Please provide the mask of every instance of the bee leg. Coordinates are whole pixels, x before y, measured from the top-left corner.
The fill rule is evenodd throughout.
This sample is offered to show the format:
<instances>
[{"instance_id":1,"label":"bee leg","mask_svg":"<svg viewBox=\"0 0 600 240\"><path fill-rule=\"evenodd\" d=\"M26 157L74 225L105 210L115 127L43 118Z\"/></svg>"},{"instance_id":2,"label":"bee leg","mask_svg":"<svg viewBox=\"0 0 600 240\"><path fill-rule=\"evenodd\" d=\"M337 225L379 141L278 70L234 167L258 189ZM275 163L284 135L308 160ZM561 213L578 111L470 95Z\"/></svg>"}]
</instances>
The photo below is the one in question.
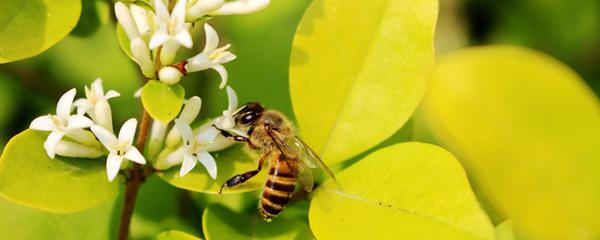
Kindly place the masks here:
<instances>
[{"instance_id":1,"label":"bee leg","mask_svg":"<svg viewBox=\"0 0 600 240\"><path fill-rule=\"evenodd\" d=\"M247 137L236 135L234 135L227 131L219 128L217 127L213 124L212 126L218 130L219 130L222 135L227 138L234 141L243 142L249 142L249 140Z\"/></svg>"},{"instance_id":2,"label":"bee leg","mask_svg":"<svg viewBox=\"0 0 600 240\"><path fill-rule=\"evenodd\" d=\"M219 191L220 195L222 191L225 187L229 188L243 183L247 181L251 178L258 174L261 171L264 160L266 157L266 155L260 158L258 167L254 170L248 171L244 173L236 175L227 180L221 187Z\"/></svg>"}]
</instances>

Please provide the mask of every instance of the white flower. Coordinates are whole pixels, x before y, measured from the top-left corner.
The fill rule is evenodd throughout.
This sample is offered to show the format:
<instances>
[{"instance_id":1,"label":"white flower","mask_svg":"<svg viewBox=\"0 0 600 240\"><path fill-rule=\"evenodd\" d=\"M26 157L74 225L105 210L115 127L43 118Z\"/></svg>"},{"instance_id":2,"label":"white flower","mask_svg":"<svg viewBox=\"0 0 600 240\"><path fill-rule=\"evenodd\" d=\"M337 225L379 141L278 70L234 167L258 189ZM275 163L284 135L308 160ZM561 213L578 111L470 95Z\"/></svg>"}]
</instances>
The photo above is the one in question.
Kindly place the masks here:
<instances>
[{"instance_id":1,"label":"white flower","mask_svg":"<svg viewBox=\"0 0 600 240\"><path fill-rule=\"evenodd\" d=\"M137 120L133 118L125 122L121 128L118 137L111 132L99 126L95 125L91 127L92 131L109 152L107 160L107 175L109 181L113 181L119 170L124 158L140 164L145 164L146 161L143 155L132 145L137 125Z\"/></svg>"},{"instance_id":2,"label":"white flower","mask_svg":"<svg viewBox=\"0 0 600 240\"><path fill-rule=\"evenodd\" d=\"M179 45L182 45L187 48L191 48L193 44L191 36L188 29L188 25L185 23L186 13L186 0L179 0L174 7L171 13L169 13L167 7L162 0L155 0L154 5L156 13L156 20L157 30L153 35L149 43L150 49L155 49L162 45L163 47L161 51L161 60L163 64L169 64L173 59Z\"/></svg>"},{"instance_id":3,"label":"white flower","mask_svg":"<svg viewBox=\"0 0 600 240\"><path fill-rule=\"evenodd\" d=\"M243 14L247 14L251 13L256 12L265 8L270 4L270 0L238 0L234 1L225 2L220 8L210 14L219 15L226 15Z\"/></svg>"},{"instance_id":4,"label":"white flower","mask_svg":"<svg viewBox=\"0 0 600 240\"><path fill-rule=\"evenodd\" d=\"M237 110L238 100L237 96L234 90L229 86L227 86L226 91L227 91L228 99L228 108L224 111L222 112L222 116L219 117L215 119L215 124L218 128L226 130L232 129L235 125L235 120L233 116Z\"/></svg>"},{"instance_id":5,"label":"white flower","mask_svg":"<svg viewBox=\"0 0 600 240\"><path fill-rule=\"evenodd\" d=\"M195 137L190 125L178 119L175 120L175 125L182 134L183 142L183 162L180 171L180 176L184 176L195 167L197 161L201 162L207 170L212 179L216 179L217 171L216 163L213 157L208 152L206 149L212 142L218 133L216 129L212 128L207 129L207 131L201 132Z\"/></svg>"},{"instance_id":6,"label":"white flower","mask_svg":"<svg viewBox=\"0 0 600 240\"><path fill-rule=\"evenodd\" d=\"M181 121L189 125L195 120L201 109L202 102L200 98L195 96L187 100L178 118ZM181 134L177 128L172 128L168 133L166 141L166 145L170 147L174 147L181 142Z\"/></svg>"},{"instance_id":7,"label":"white flower","mask_svg":"<svg viewBox=\"0 0 600 240\"><path fill-rule=\"evenodd\" d=\"M101 79L97 78L92 84L90 88L85 85L85 92L86 98L82 98L75 101L73 104L77 109L77 114L82 115L86 112L90 117L90 118L96 122L96 124L101 126L111 131L112 133L112 117L110 105L108 103L108 99L120 96L120 94L113 90L109 90L105 95L103 88Z\"/></svg>"},{"instance_id":8,"label":"white flower","mask_svg":"<svg viewBox=\"0 0 600 240\"><path fill-rule=\"evenodd\" d=\"M186 20L189 22L193 22L206 15L218 9L222 6L225 1L223 0L192 0L188 2L188 7L187 11Z\"/></svg>"},{"instance_id":9,"label":"white flower","mask_svg":"<svg viewBox=\"0 0 600 240\"><path fill-rule=\"evenodd\" d=\"M133 57L140 67L145 77L154 78L154 64L151 59L151 54L148 48L147 43L144 39L148 37L154 28L148 20L152 15L150 12L138 6L132 5L130 10L125 4L118 2L115 5L115 14L119 23L127 34L130 41L130 49Z\"/></svg>"},{"instance_id":10,"label":"white flower","mask_svg":"<svg viewBox=\"0 0 600 240\"><path fill-rule=\"evenodd\" d=\"M219 42L219 38L215 30L209 24L205 24L204 26L206 38L206 42L205 47L203 51L197 55L187 60L188 62L185 66L186 72L194 72L204 70L210 68L214 69L219 73L221 77L221 81L220 88L224 88L227 83L228 74L225 68L221 64L229 62L235 59L237 57L226 49L230 48L230 43L220 48L217 48Z\"/></svg>"},{"instance_id":11,"label":"white flower","mask_svg":"<svg viewBox=\"0 0 600 240\"><path fill-rule=\"evenodd\" d=\"M54 159L56 152L56 147L60 140L66 135L79 142L90 145L94 145L95 141L92 136L88 135L83 129L93 125L93 121L86 117L78 115L71 115L71 108L77 90L73 88L62 95L57 104L56 111L56 115L49 114L45 116L41 116L33 120L30 126L31 129L45 131L52 131L44 143L44 147L49 157Z\"/></svg>"}]
</instances>

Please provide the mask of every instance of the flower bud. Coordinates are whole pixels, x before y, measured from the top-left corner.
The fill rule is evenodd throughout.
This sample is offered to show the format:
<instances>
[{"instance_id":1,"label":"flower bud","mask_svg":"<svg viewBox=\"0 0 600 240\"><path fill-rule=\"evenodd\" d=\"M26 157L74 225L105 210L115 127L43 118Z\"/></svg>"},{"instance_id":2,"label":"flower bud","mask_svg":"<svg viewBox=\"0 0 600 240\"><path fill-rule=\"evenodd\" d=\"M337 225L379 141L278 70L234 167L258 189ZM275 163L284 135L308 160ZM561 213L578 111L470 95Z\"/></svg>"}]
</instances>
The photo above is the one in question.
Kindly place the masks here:
<instances>
[{"instance_id":1,"label":"flower bud","mask_svg":"<svg viewBox=\"0 0 600 240\"><path fill-rule=\"evenodd\" d=\"M135 4L131 4L131 14L133 18L134 19L138 30L141 36L146 40L148 40L154 28L153 24L154 22L154 17L152 13L148 10Z\"/></svg>"},{"instance_id":2,"label":"flower bud","mask_svg":"<svg viewBox=\"0 0 600 240\"><path fill-rule=\"evenodd\" d=\"M97 147L92 147L76 143L70 141L60 140L56 146L55 150L56 154L62 156L66 157L83 158L97 158L103 156L104 152L101 148Z\"/></svg>"},{"instance_id":3,"label":"flower bud","mask_svg":"<svg viewBox=\"0 0 600 240\"><path fill-rule=\"evenodd\" d=\"M151 55L147 45L141 37L137 37L133 39L132 38L130 46L132 55L140 67L141 70L144 75L149 78L153 78L155 73L155 69L154 64L150 57Z\"/></svg>"},{"instance_id":4,"label":"flower bud","mask_svg":"<svg viewBox=\"0 0 600 240\"><path fill-rule=\"evenodd\" d=\"M190 1L189 7L187 8L186 21L191 22L195 21L211 12L212 12L218 9L223 5L224 1L225 0L198 0L194 1Z\"/></svg>"},{"instance_id":5,"label":"flower bud","mask_svg":"<svg viewBox=\"0 0 600 240\"><path fill-rule=\"evenodd\" d=\"M195 96L188 100L185 104L181 113L178 119L185 123L189 125L194 121L198 114L199 114L202 102L200 98ZM169 132L167 136L166 143L168 147L174 147L180 143L182 137L177 128L173 127Z\"/></svg>"},{"instance_id":6,"label":"flower bud","mask_svg":"<svg viewBox=\"0 0 600 240\"><path fill-rule=\"evenodd\" d=\"M112 117L111 108L107 100L102 100L98 102L97 102L94 110L94 114L96 122L96 125L98 125L102 127L111 132L113 132Z\"/></svg>"},{"instance_id":7,"label":"flower bud","mask_svg":"<svg viewBox=\"0 0 600 240\"><path fill-rule=\"evenodd\" d=\"M160 151L166 134L166 128L168 127L161 122L154 119L153 123L150 138L150 140L148 144L148 154L150 157L154 157Z\"/></svg>"},{"instance_id":8,"label":"flower bud","mask_svg":"<svg viewBox=\"0 0 600 240\"><path fill-rule=\"evenodd\" d=\"M95 135L89 131L81 129L71 129L73 130L69 130L66 134L66 136L84 145L94 147L100 146L100 144L96 139Z\"/></svg>"},{"instance_id":9,"label":"flower bud","mask_svg":"<svg viewBox=\"0 0 600 240\"><path fill-rule=\"evenodd\" d=\"M154 168L158 170L165 170L177 165L181 164L183 161L184 155L184 151L183 147L181 147L173 151L172 149L168 148L161 152L156 163L154 164Z\"/></svg>"},{"instance_id":10,"label":"flower bud","mask_svg":"<svg viewBox=\"0 0 600 240\"><path fill-rule=\"evenodd\" d=\"M130 40L140 36L140 34L129 9L126 5L120 2L116 2L114 8L115 6L115 14L117 18L118 21L123 28L123 29L127 34Z\"/></svg>"},{"instance_id":11,"label":"flower bud","mask_svg":"<svg viewBox=\"0 0 600 240\"><path fill-rule=\"evenodd\" d=\"M181 79L182 75L180 71L174 67L168 66L161 68L158 74L159 76L160 81L168 85L173 85L179 83L180 79Z\"/></svg>"}]
</instances>

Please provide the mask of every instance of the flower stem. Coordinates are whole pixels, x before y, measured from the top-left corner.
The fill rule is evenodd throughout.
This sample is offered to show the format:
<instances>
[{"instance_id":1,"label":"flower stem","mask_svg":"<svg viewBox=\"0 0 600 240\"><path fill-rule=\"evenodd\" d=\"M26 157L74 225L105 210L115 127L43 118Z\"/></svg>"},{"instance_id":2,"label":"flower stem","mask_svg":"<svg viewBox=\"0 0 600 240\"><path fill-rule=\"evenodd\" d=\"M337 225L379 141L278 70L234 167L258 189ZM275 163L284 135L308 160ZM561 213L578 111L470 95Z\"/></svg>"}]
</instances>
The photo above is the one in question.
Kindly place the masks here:
<instances>
[{"instance_id":1,"label":"flower stem","mask_svg":"<svg viewBox=\"0 0 600 240\"><path fill-rule=\"evenodd\" d=\"M152 173L152 171L145 171L141 164L133 163L133 167L129 171L129 177L126 181L126 187L123 207L121 212L121 216L118 237L119 240L123 240L127 239L136 199L137 194L140 187L143 183L148 175ZM149 114L144 110L139 126L139 133L136 144L136 148L141 152L144 152L145 145L147 138L151 121Z\"/></svg>"}]
</instances>

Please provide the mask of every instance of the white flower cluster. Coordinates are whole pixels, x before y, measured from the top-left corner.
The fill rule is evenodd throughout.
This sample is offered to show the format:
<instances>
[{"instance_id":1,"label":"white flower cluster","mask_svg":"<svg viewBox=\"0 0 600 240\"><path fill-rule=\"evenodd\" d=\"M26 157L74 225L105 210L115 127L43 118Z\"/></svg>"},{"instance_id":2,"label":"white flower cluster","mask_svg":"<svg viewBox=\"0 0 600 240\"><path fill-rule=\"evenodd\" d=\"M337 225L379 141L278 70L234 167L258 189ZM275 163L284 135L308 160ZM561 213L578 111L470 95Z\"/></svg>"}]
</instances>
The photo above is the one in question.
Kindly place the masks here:
<instances>
[{"instance_id":1,"label":"white flower cluster","mask_svg":"<svg viewBox=\"0 0 600 240\"><path fill-rule=\"evenodd\" d=\"M237 96L235 92L231 87L227 86L227 92L229 100L229 106L223 113L223 115L211 121L208 121L196 129L192 129L190 125L196 118L200 111L202 102L200 98L195 96L187 100L178 118L174 120L174 125L166 134L167 126L158 121L154 121L149 146L149 155L154 156L158 155L154 167L159 170L167 169L177 165L182 164L179 175L184 176L192 170L199 161L203 165L214 180L217 174L217 169L215 160L209 152L219 151L231 146L233 142L223 137L212 125L216 125L220 128L238 132L235 128L234 124L226 124L234 121L232 115L237 109ZM157 155L159 149L163 151ZM164 143L165 147L161 148Z\"/></svg>"},{"instance_id":2,"label":"white flower cluster","mask_svg":"<svg viewBox=\"0 0 600 240\"><path fill-rule=\"evenodd\" d=\"M237 108L237 97L235 91L227 85L227 70L221 65L233 60L237 57L229 51L229 44L219 48L219 38L217 33L209 24L204 24L205 35L206 39L204 48L199 54L173 65L177 51L180 47L191 48L193 43L190 31L192 24L198 21L215 15L242 14L250 13L263 9L269 4L269 0L154 0L151 4L151 9L133 4L115 3L115 14L121 26L129 38L131 54L146 78L159 80L169 85L178 83L184 74L210 69L216 70L221 76L220 88L227 86L229 105L220 117L208 122L196 129L189 127L200 112L202 100L198 97L193 97L187 100L178 118L174 120L174 124L164 124L154 119L146 156L157 160L153 161L154 169L163 170L181 164L180 176L184 176L192 170L198 162L203 164L212 178L216 178L217 170L215 161L209 152L218 151L230 146L234 143L223 137L212 125L244 135L235 129L233 115ZM104 92L101 79L97 79L90 87L85 87L85 97L75 101L76 89L71 89L59 99L56 110L56 116L51 114L34 119L30 125L31 129L51 132L44 143L44 148L49 157L53 158L57 155L66 157L95 158L107 155L106 169L109 181L113 181L120 169L126 167L125 159L141 164L146 164L146 157L133 145L138 121L134 117L125 122L117 135L114 135L111 108L107 100L121 95L115 91ZM76 107L76 114L71 114Z\"/></svg>"},{"instance_id":3,"label":"white flower cluster","mask_svg":"<svg viewBox=\"0 0 600 240\"><path fill-rule=\"evenodd\" d=\"M96 79L89 88L85 87L85 98L74 100L76 93L76 89L71 89L61 96L57 104L55 115L50 114L38 117L31 122L30 128L35 130L51 132L44 143L44 148L49 157L54 159L56 155L67 157L88 158L98 158L107 154L106 168L108 180L113 181L121 168L128 166L123 163L125 159L141 164L146 164L146 160L143 154L133 145L137 126L137 120L132 118L125 122L116 136L113 131L111 108L107 100L121 95L117 92L112 90L104 93L101 79ZM159 170L164 170L172 167L181 164L180 176L184 176L194 168L197 162L203 163L212 179L216 178L217 172L216 162L209 152L219 151L231 146L233 142L223 137L212 125L235 132L232 116L237 109L237 96L234 90L228 86L227 91L229 102L227 110L223 111L223 115L193 130L190 126L200 112L201 106L201 99L195 96L187 100L178 118L174 120L174 124L167 133L169 126L163 124L159 121L153 121L147 156L156 157L157 153L162 150L164 154L154 163L154 167Z\"/></svg>"},{"instance_id":4,"label":"white flower cluster","mask_svg":"<svg viewBox=\"0 0 600 240\"><path fill-rule=\"evenodd\" d=\"M216 70L221 76L220 88L224 88L227 83L227 70L221 65L233 60L237 57L228 51L230 44L218 48L219 38L216 31L209 24L205 23L204 27L206 39L204 48L202 52L177 64L173 64L178 49L182 46L186 48L192 48L193 43L190 31L193 24L208 17L219 15L242 14L255 12L268 6L270 0L237 0L233 1L217 0L155 0L151 2L152 10L133 4L127 5L121 2L115 3L115 11L118 21L130 40L130 46L131 54L140 67L144 76L150 79L158 79L167 84L175 84L179 82L182 76L190 73L210 69ZM169 13L169 3L175 3Z\"/></svg>"},{"instance_id":5,"label":"white flower cluster","mask_svg":"<svg viewBox=\"0 0 600 240\"><path fill-rule=\"evenodd\" d=\"M109 181L113 181L123 164L123 160L127 159L142 164L146 163L144 156L133 146L133 142L138 120L131 118L121 128L117 138L113 132L111 108L107 99L119 96L118 92L111 90L105 94L102 85L102 79L96 79L90 88L85 87L85 97L75 101L76 89L69 90L59 99L56 109L56 115L49 114L34 119L30 125L31 129L43 131L51 131L44 144L44 148L49 157L53 158L57 155L68 157L93 158L98 158L108 153L106 166ZM76 114L72 115L73 107L77 107Z\"/></svg>"}]
</instances>

